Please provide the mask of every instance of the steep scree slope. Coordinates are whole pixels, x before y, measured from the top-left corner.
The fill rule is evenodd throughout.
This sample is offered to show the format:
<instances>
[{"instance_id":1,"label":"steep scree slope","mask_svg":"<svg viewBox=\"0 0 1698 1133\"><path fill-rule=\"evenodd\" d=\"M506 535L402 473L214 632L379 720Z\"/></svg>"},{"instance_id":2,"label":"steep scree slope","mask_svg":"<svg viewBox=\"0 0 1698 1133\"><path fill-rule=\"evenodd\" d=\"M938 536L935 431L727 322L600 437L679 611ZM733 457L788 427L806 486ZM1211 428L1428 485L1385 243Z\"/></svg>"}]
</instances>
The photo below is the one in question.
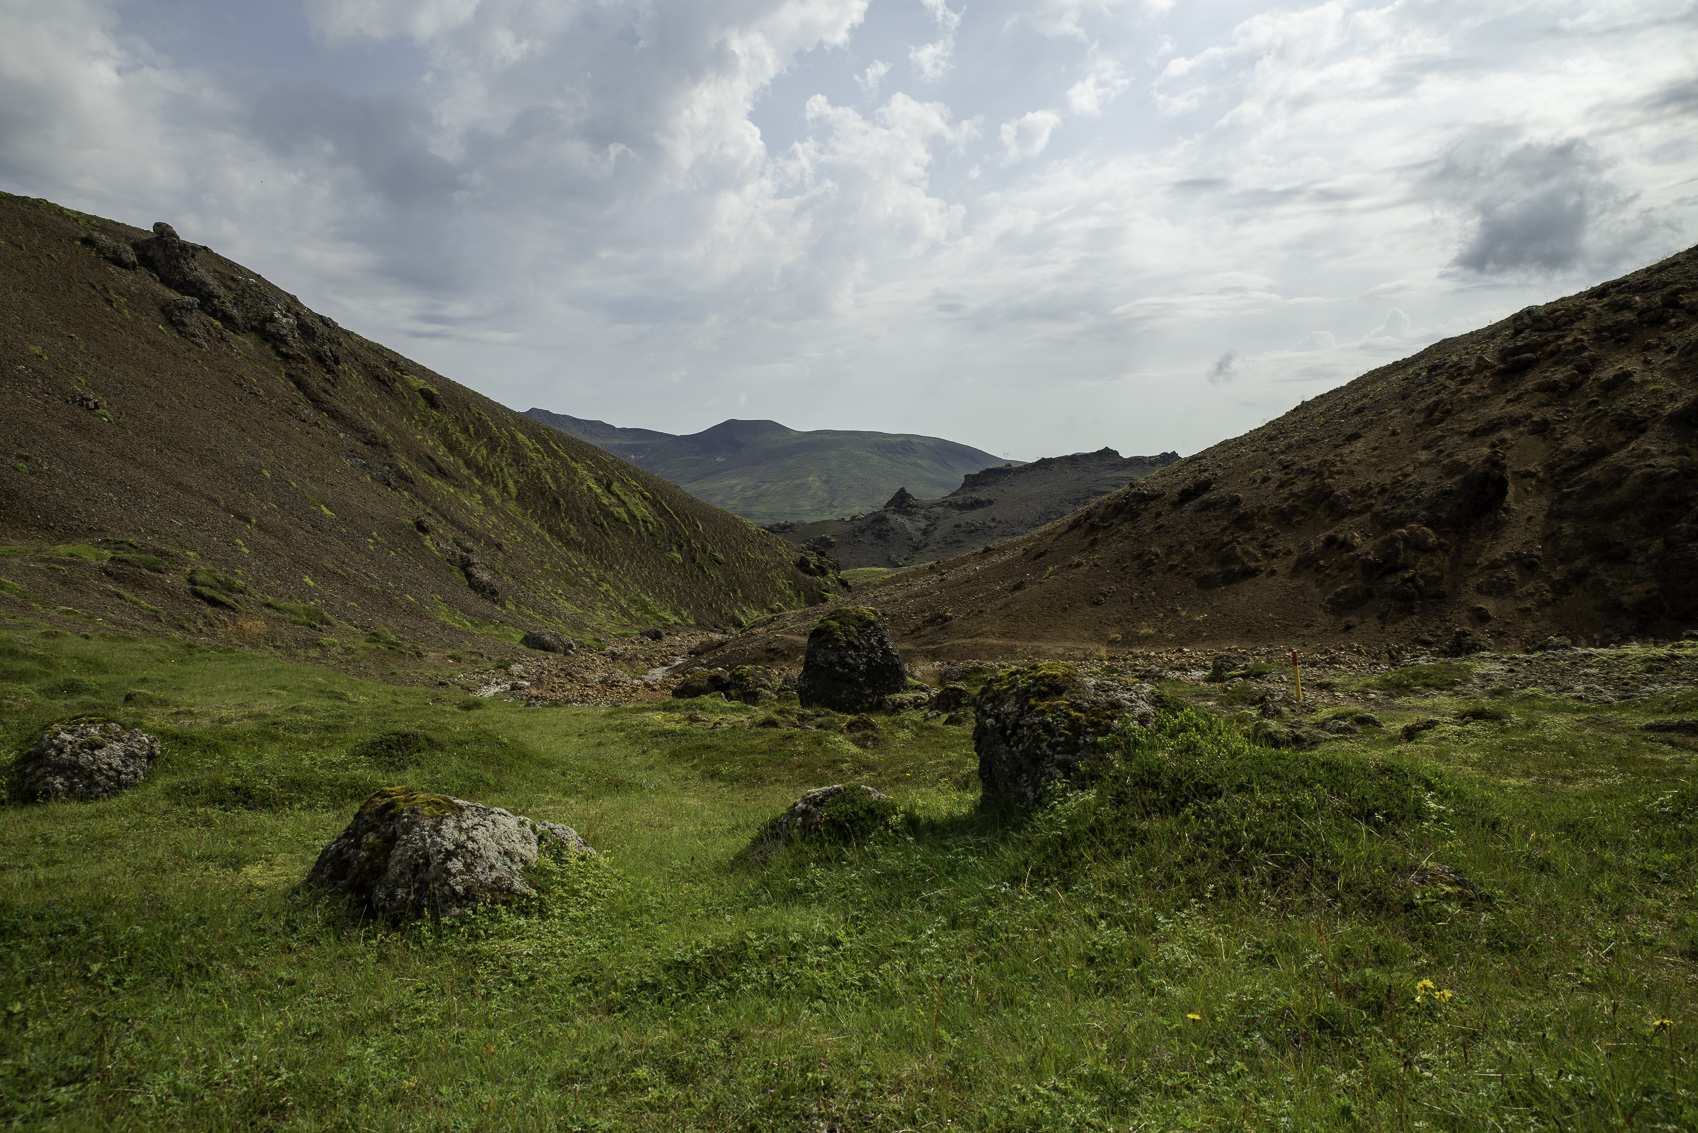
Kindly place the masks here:
<instances>
[{"instance_id":1,"label":"steep scree slope","mask_svg":"<svg viewBox=\"0 0 1698 1133\"><path fill-rule=\"evenodd\" d=\"M798 431L768 420L728 420L696 434L679 436L638 429L626 429L534 408L525 415L597 445L683 487L700 498L759 523L814 520L872 511L903 484L923 494L942 494L954 488L965 475L1002 462L989 453L954 442L926 436L843 430Z\"/></svg>"},{"instance_id":2,"label":"steep scree slope","mask_svg":"<svg viewBox=\"0 0 1698 1133\"><path fill-rule=\"evenodd\" d=\"M598 449L538 424L340 327L245 268L158 227L153 234L35 200L0 195L0 276L9 300L0 321L0 442L5 449L0 471L0 602L15 609L66 606L113 622L218 632L240 622L248 633L334 634L338 622L368 632L452 639L475 629L514 639L522 628L548 625L590 636L674 621L718 625L821 598L822 579L796 569L799 553L782 540Z\"/></svg>"},{"instance_id":3,"label":"steep scree slope","mask_svg":"<svg viewBox=\"0 0 1698 1133\"><path fill-rule=\"evenodd\" d=\"M1114 449L1041 459L1027 465L991 467L966 476L959 488L938 500L917 499L904 487L879 510L856 518L827 520L808 524L774 524L769 528L792 542L832 557L842 568L906 566L958 555L1039 527L1179 460L1178 454L1122 458Z\"/></svg>"},{"instance_id":4,"label":"steep scree slope","mask_svg":"<svg viewBox=\"0 0 1698 1133\"><path fill-rule=\"evenodd\" d=\"M1624 277L1433 346L1302 404L1274 422L1190 457L1034 533L943 563L907 571L854 596L885 611L905 646L943 657L1214 643L1439 642L1463 626L1511 647L1559 634L1587 644L1640 636L1675 637L1698 622L1698 255L1696 248ZM798 635L781 619L750 652L770 660Z\"/></svg>"}]
</instances>

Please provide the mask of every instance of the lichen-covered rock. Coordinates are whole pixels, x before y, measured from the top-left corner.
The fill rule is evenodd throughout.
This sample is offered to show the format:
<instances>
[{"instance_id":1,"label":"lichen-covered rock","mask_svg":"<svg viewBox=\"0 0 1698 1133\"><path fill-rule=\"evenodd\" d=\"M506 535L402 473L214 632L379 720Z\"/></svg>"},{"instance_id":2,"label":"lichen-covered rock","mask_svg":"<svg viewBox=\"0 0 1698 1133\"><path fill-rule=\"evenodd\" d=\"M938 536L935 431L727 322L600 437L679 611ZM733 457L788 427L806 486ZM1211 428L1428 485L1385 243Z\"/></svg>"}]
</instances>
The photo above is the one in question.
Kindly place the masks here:
<instances>
[{"instance_id":1,"label":"lichen-covered rock","mask_svg":"<svg viewBox=\"0 0 1698 1133\"><path fill-rule=\"evenodd\" d=\"M309 885L360 899L374 914L395 919L454 916L482 905L533 892L523 875L544 854L595 853L570 827L534 820L449 796L399 786L382 789L368 798L342 833L323 849L308 878Z\"/></svg>"},{"instance_id":2,"label":"lichen-covered rock","mask_svg":"<svg viewBox=\"0 0 1698 1133\"><path fill-rule=\"evenodd\" d=\"M820 839L842 844L863 842L889 828L895 820L897 809L893 800L870 786L854 787L836 784L807 791L783 813L764 825L751 844L751 850L760 855L770 854L802 839Z\"/></svg>"},{"instance_id":3,"label":"lichen-covered rock","mask_svg":"<svg viewBox=\"0 0 1698 1133\"><path fill-rule=\"evenodd\" d=\"M1052 783L1071 778L1098 750L1097 741L1129 715L1143 725L1155 716L1148 686L1083 675L1074 666L1059 662L1045 662L1003 671L987 681L975 699L974 747L978 755L983 805L1027 807L1039 806Z\"/></svg>"},{"instance_id":4,"label":"lichen-covered rock","mask_svg":"<svg viewBox=\"0 0 1698 1133\"><path fill-rule=\"evenodd\" d=\"M826 615L810 633L804 663L796 690L803 706L825 708L848 713L862 712L878 707L885 696L905 691L907 675L892 635L877 611L868 607L841 607Z\"/></svg>"},{"instance_id":5,"label":"lichen-covered rock","mask_svg":"<svg viewBox=\"0 0 1698 1133\"><path fill-rule=\"evenodd\" d=\"M781 674L769 668L749 665L737 667L731 670L728 677L728 686L725 691L728 698L752 705L767 703L775 700L781 687Z\"/></svg>"},{"instance_id":6,"label":"lichen-covered rock","mask_svg":"<svg viewBox=\"0 0 1698 1133\"><path fill-rule=\"evenodd\" d=\"M520 643L523 648L560 654L573 654L577 649L576 643L570 638L553 630L535 630L524 633Z\"/></svg>"},{"instance_id":7,"label":"lichen-covered rock","mask_svg":"<svg viewBox=\"0 0 1698 1133\"><path fill-rule=\"evenodd\" d=\"M118 793L140 784L160 750L159 740L138 730L127 730L115 722L94 717L81 717L51 725L25 756L20 765L20 785L25 796L39 801L95 799Z\"/></svg>"}]
</instances>

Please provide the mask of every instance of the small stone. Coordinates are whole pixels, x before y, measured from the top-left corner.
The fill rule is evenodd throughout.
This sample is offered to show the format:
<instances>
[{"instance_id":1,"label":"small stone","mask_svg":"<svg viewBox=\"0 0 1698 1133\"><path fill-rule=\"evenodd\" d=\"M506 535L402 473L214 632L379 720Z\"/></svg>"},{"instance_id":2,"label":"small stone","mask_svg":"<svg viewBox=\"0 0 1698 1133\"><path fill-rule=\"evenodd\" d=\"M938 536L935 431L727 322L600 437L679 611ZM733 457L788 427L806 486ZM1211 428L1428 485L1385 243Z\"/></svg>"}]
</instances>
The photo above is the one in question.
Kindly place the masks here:
<instances>
[{"instance_id":1,"label":"small stone","mask_svg":"<svg viewBox=\"0 0 1698 1133\"><path fill-rule=\"evenodd\" d=\"M647 640L657 642L662 640L664 636L663 631L657 628L648 628L639 632L638 636Z\"/></svg>"},{"instance_id":2,"label":"small stone","mask_svg":"<svg viewBox=\"0 0 1698 1133\"><path fill-rule=\"evenodd\" d=\"M160 751L159 741L152 736L97 717L81 717L51 725L19 762L20 785L25 796L36 801L91 800L119 793L141 783Z\"/></svg>"},{"instance_id":3,"label":"small stone","mask_svg":"<svg viewBox=\"0 0 1698 1133\"><path fill-rule=\"evenodd\" d=\"M931 698L930 707L937 711L946 713L953 712L969 702L972 694L963 684L951 683L943 686Z\"/></svg>"},{"instance_id":4,"label":"small stone","mask_svg":"<svg viewBox=\"0 0 1698 1133\"><path fill-rule=\"evenodd\" d=\"M1215 683L1224 683L1234 675L1242 672L1248 668L1251 662L1249 656L1242 653L1232 652L1218 654L1212 659L1209 680Z\"/></svg>"}]
</instances>

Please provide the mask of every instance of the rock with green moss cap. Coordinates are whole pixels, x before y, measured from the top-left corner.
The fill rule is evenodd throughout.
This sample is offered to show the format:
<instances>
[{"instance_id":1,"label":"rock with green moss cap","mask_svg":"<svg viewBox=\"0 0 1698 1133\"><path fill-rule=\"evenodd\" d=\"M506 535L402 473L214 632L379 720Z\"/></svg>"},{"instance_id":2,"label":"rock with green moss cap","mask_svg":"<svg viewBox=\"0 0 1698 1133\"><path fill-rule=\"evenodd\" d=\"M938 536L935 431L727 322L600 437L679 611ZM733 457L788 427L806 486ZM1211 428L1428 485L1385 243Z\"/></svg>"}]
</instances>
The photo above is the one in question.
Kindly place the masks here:
<instances>
[{"instance_id":1,"label":"rock with green moss cap","mask_svg":"<svg viewBox=\"0 0 1698 1133\"><path fill-rule=\"evenodd\" d=\"M887 625L875 609L867 607L840 607L825 616L809 635L803 668L796 688L802 706L826 708L845 713L859 713L878 707L887 696L904 691L907 679L902 659Z\"/></svg>"},{"instance_id":2,"label":"rock with green moss cap","mask_svg":"<svg viewBox=\"0 0 1698 1133\"><path fill-rule=\"evenodd\" d=\"M1040 805L1053 783L1072 778L1083 764L1098 754L1098 740L1129 716L1144 725L1155 716L1149 686L1084 675L1069 663L1044 662L1001 672L985 683L975 700L974 746L978 755L983 804L990 806L1028 808Z\"/></svg>"},{"instance_id":3,"label":"rock with green moss cap","mask_svg":"<svg viewBox=\"0 0 1698 1133\"><path fill-rule=\"evenodd\" d=\"M160 750L159 741L153 736L98 717L81 717L51 725L19 763L19 784L25 797L38 801L89 800L116 794L140 784Z\"/></svg>"},{"instance_id":4,"label":"rock with green moss cap","mask_svg":"<svg viewBox=\"0 0 1698 1133\"><path fill-rule=\"evenodd\" d=\"M523 876L543 854L595 853L572 828L515 815L508 811L403 786L383 788L365 801L348 827L322 851L307 879L311 886L352 896L376 915L401 920L423 916L452 917L477 907L533 892Z\"/></svg>"},{"instance_id":5,"label":"rock with green moss cap","mask_svg":"<svg viewBox=\"0 0 1698 1133\"><path fill-rule=\"evenodd\" d=\"M869 786L834 785L808 790L782 814L767 822L757 834L750 847L751 852L763 858L797 841L814 839L843 844L863 843L891 828L897 817L897 805L886 795Z\"/></svg>"}]
</instances>

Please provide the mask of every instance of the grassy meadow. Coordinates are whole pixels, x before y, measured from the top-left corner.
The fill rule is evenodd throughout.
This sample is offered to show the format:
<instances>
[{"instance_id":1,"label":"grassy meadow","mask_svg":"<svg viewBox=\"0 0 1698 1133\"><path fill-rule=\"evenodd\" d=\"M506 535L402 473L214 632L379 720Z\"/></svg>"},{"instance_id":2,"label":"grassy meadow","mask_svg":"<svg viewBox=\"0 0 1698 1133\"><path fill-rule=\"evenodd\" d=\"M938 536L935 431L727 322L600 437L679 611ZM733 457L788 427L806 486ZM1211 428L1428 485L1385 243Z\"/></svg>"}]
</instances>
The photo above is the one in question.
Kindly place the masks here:
<instances>
[{"instance_id":1,"label":"grassy meadow","mask_svg":"<svg viewBox=\"0 0 1698 1133\"><path fill-rule=\"evenodd\" d=\"M1698 1119L1698 799L1691 736L1639 726L1691 716L1693 693L1594 707L1527 689L1480 704L1412 670L1378 726L1304 754L1254 746L1240 722L1187 705L1217 691L1177 684L1154 733L1118 735L1100 772L1028 820L980 812L970 729L887 715L870 737L795 728L793 712L701 701L596 709L467 700L455 689L392 686L273 656L167 640L69 634L13 618L0 623L0 741L17 754L53 719L96 713L159 735L164 753L141 788L109 801L0 808L0 1123L27 1129L582 1130L1693 1129ZM373 789L396 782L453 794L574 826L601 855L539 869L535 898L438 926L377 924L298 888L318 852ZM808 786L865 781L896 797L900 818L856 844L803 846L762 861L742 853L757 829ZM1441 722L1402 737L1402 722Z\"/></svg>"}]
</instances>

